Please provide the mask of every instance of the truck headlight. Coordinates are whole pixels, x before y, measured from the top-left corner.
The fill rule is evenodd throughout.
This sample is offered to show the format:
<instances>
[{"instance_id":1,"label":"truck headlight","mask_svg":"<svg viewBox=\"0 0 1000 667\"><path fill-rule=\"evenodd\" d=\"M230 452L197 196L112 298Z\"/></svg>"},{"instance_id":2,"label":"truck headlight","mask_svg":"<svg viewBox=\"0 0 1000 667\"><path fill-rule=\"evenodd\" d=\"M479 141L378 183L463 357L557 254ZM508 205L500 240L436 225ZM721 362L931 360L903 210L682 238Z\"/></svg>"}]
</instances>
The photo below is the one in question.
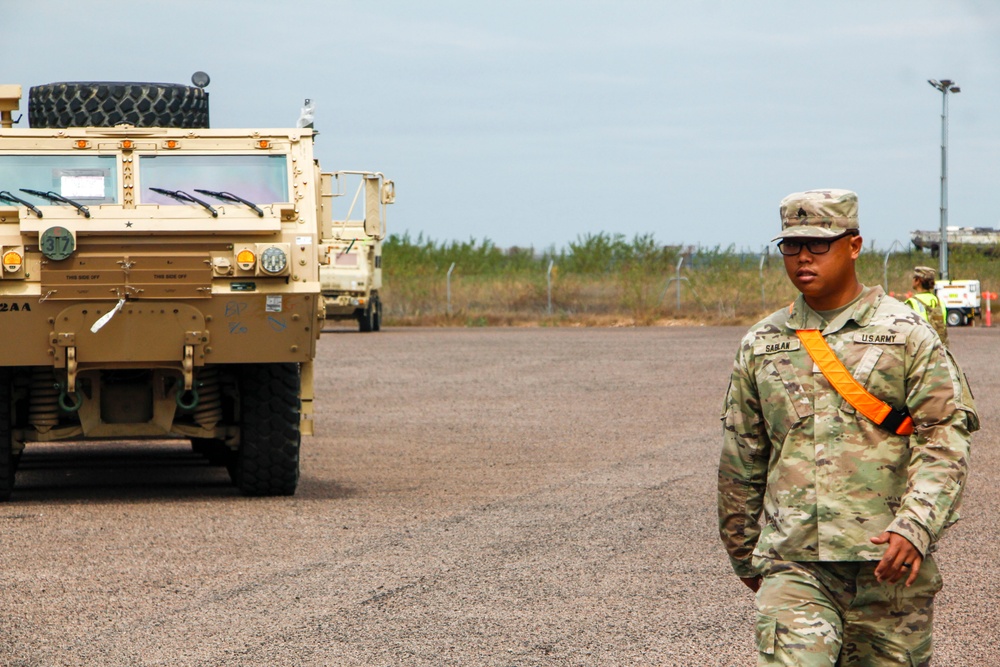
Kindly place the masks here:
<instances>
[{"instance_id":1,"label":"truck headlight","mask_svg":"<svg viewBox=\"0 0 1000 667\"><path fill-rule=\"evenodd\" d=\"M280 248L272 246L263 250L260 259L260 268L267 273L274 275L282 273L286 268L288 264L288 259L286 253Z\"/></svg>"}]
</instances>

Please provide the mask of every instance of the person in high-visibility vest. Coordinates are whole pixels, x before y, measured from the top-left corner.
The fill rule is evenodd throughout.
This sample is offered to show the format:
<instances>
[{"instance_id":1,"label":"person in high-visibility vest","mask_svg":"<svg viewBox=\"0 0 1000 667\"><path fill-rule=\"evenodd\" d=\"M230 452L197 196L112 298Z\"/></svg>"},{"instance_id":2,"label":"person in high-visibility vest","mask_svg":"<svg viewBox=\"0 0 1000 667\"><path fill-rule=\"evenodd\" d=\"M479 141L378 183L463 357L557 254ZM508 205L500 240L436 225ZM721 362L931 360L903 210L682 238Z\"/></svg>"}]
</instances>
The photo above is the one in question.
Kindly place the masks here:
<instances>
[{"instance_id":1,"label":"person in high-visibility vest","mask_svg":"<svg viewBox=\"0 0 1000 667\"><path fill-rule=\"evenodd\" d=\"M945 306L936 295L934 290L937 273L934 268L925 266L916 266L913 271L912 283L915 294L904 302L922 316L924 320L929 322L938 334L944 344L948 345L947 315Z\"/></svg>"},{"instance_id":2,"label":"person in high-visibility vest","mask_svg":"<svg viewBox=\"0 0 1000 667\"><path fill-rule=\"evenodd\" d=\"M757 665L795 667L846 665L929 665L932 658L933 599L942 584L933 549L957 518L968 470L971 434L980 424L966 378L948 349L920 316L877 286L862 285L855 268L864 246L859 227L857 194L849 190L825 189L791 194L780 202L781 232L776 238L786 273L799 294L794 303L771 314L749 328L737 351L722 412L722 444L718 475L718 527L734 573L755 594Z\"/></svg>"}]
</instances>

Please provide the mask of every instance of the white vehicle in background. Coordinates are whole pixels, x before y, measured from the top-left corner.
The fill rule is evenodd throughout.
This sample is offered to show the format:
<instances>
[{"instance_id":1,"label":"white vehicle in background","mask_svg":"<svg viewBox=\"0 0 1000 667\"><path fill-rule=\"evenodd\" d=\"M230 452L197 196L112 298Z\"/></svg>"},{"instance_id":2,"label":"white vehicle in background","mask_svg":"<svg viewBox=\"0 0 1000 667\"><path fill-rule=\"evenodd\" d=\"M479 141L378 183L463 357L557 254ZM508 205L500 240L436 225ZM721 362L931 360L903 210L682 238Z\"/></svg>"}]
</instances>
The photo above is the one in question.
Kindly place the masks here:
<instances>
[{"instance_id":1,"label":"white vehicle in background","mask_svg":"<svg viewBox=\"0 0 1000 667\"><path fill-rule=\"evenodd\" d=\"M377 172L341 171L323 175L324 216L321 242L319 248L320 282L328 320L357 320L361 332L379 331L381 327L382 305L380 294L382 286L382 240L385 236L386 206L393 203L395 198L394 183ZM349 181L352 185L356 179L357 185L351 204L342 219L334 219L332 198L345 196ZM351 219L362 192L364 195L364 219Z\"/></svg>"},{"instance_id":2,"label":"white vehicle in background","mask_svg":"<svg viewBox=\"0 0 1000 667\"><path fill-rule=\"evenodd\" d=\"M962 280L942 281L935 282L935 293L946 309L946 321L949 326L963 326L971 324L982 315L980 282L976 280Z\"/></svg>"}]
</instances>

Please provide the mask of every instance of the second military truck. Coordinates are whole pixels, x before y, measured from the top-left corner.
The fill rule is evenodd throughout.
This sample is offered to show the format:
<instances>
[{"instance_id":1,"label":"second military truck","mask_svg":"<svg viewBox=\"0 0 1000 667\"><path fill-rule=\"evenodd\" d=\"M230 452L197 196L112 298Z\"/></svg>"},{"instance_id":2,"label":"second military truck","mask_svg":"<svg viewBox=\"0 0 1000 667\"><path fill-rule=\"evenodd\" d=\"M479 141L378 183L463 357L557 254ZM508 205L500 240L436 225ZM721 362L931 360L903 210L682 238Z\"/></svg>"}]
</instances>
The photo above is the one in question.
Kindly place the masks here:
<instances>
[{"instance_id":1,"label":"second military truck","mask_svg":"<svg viewBox=\"0 0 1000 667\"><path fill-rule=\"evenodd\" d=\"M324 175L324 193L331 197L341 197L348 193L348 183L356 185L350 206L342 219L333 220L332 206L325 207L320 248L320 278L327 320L357 320L360 332L380 331L382 316L382 240L385 236L386 206L395 201L394 183L377 172L341 171ZM352 218L359 198L364 195L364 219Z\"/></svg>"}]
</instances>

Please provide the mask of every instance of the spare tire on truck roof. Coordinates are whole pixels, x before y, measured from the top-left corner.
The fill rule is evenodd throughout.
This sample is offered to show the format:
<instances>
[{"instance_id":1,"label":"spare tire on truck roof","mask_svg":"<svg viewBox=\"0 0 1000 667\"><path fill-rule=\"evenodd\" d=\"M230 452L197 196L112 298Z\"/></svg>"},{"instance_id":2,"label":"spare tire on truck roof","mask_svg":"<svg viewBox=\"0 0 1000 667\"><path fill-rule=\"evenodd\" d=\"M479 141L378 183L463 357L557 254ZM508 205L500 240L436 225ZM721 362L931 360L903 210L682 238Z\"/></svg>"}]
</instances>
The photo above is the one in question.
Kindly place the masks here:
<instances>
[{"instance_id":1,"label":"spare tire on truck roof","mask_svg":"<svg viewBox=\"0 0 1000 667\"><path fill-rule=\"evenodd\" d=\"M208 92L199 87L175 84L140 82L61 82L34 86L29 89L28 119L31 128L106 127L128 124L138 127L189 128L209 128Z\"/></svg>"}]
</instances>

